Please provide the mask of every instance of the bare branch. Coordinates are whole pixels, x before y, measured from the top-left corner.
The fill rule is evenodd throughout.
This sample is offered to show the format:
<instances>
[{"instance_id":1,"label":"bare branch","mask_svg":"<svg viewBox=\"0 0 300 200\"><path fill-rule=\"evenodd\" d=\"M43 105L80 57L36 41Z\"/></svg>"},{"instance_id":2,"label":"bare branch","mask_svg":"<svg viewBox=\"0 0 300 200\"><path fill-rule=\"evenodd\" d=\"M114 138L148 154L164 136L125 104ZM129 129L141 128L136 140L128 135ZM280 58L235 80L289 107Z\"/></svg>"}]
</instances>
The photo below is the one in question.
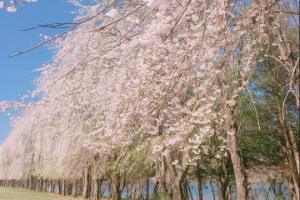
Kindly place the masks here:
<instances>
[{"instance_id":1,"label":"bare branch","mask_svg":"<svg viewBox=\"0 0 300 200\"><path fill-rule=\"evenodd\" d=\"M70 29L60 34L45 41L28 49L24 51L22 51L16 54L9 56L10 58L25 53L34 49L43 45L63 36L70 32L76 28L80 25L93 19L100 14L106 10L109 6L107 6L104 8L96 14L93 16L79 22L73 22L77 24Z\"/></svg>"}]
</instances>

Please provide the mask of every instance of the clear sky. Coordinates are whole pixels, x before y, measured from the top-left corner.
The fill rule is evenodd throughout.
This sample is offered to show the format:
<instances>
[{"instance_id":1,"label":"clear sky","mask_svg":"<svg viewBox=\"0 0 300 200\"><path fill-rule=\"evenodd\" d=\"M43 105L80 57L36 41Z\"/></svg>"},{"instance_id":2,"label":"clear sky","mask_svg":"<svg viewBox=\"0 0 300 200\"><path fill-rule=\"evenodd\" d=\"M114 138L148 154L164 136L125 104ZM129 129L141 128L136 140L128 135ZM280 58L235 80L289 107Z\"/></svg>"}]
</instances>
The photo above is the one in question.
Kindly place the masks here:
<instances>
[{"instance_id":1,"label":"clear sky","mask_svg":"<svg viewBox=\"0 0 300 200\"><path fill-rule=\"evenodd\" d=\"M75 15L69 12L71 11L75 11L76 7L64 0L40 0L35 3L27 3L24 7L16 5L17 11L14 13L7 12L5 8L0 9L0 101L20 100L19 94L26 94L28 89L29 90L35 89L32 81L38 74L32 71L35 69L42 67L43 63L51 58L53 54L51 51L47 51L45 47L40 47L30 52L11 58L8 56L26 49L32 45L41 41L40 33L52 36L60 33L65 30L59 29L41 28L24 32L18 30L30 28L44 23L67 22L72 21ZM9 116L5 113L0 113L0 143L6 139L11 129ZM8 4L8 0L3 1Z\"/></svg>"}]
</instances>

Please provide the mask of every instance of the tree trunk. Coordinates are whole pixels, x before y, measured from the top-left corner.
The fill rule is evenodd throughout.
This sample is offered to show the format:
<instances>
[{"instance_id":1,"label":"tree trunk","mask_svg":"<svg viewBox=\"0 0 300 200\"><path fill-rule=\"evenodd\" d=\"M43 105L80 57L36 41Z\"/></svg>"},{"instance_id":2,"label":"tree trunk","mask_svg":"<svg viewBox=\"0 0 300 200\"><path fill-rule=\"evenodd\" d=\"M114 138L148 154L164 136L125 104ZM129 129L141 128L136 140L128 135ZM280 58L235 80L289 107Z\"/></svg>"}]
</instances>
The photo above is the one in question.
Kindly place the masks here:
<instances>
[{"instance_id":1,"label":"tree trunk","mask_svg":"<svg viewBox=\"0 0 300 200\"><path fill-rule=\"evenodd\" d=\"M33 186L33 179L32 181L33 177L30 176L29 181L29 190L32 190Z\"/></svg>"},{"instance_id":2,"label":"tree trunk","mask_svg":"<svg viewBox=\"0 0 300 200\"><path fill-rule=\"evenodd\" d=\"M181 192L184 200L185 199L189 199L188 190L188 188L187 183L188 185L186 178L185 176L181 182Z\"/></svg>"},{"instance_id":3,"label":"tree trunk","mask_svg":"<svg viewBox=\"0 0 300 200\"><path fill-rule=\"evenodd\" d=\"M48 183L49 185L48 191L49 193L53 193L54 188L53 181L52 179L48 181L50 182Z\"/></svg>"},{"instance_id":4,"label":"tree trunk","mask_svg":"<svg viewBox=\"0 0 300 200\"><path fill-rule=\"evenodd\" d=\"M61 195L65 196L66 194L65 195L66 185L66 179L63 179L61 182Z\"/></svg>"},{"instance_id":5,"label":"tree trunk","mask_svg":"<svg viewBox=\"0 0 300 200\"><path fill-rule=\"evenodd\" d=\"M186 182L186 183L188 190L189 194L190 192L190 196L192 200L194 199L193 196L193 195L188 182Z\"/></svg>"},{"instance_id":6,"label":"tree trunk","mask_svg":"<svg viewBox=\"0 0 300 200\"><path fill-rule=\"evenodd\" d=\"M210 184L213 196L213 199L216 200L215 198L215 194L211 181L209 182Z\"/></svg>"},{"instance_id":7,"label":"tree trunk","mask_svg":"<svg viewBox=\"0 0 300 200\"><path fill-rule=\"evenodd\" d=\"M105 189L102 193L102 190L103 178L104 177L100 178L98 183L99 191L99 199L102 199L102 197L104 193Z\"/></svg>"},{"instance_id":8,"label":"tree trunk","mask_svg":"<svg viewBox=\"0 0 300 200\"><path fill-rule=\"evenodd\" d=\"M290 180L289 183L289 188L290 192L291 200L297 200L295 188L293 179L289 176L288 175L288 180Z\"/></svg>"},{"instance_id":9,"label":"tree trunk","mask_svg":"<svg viewBox=\"0 0 300 200\"><path fill-rule=\"evenodd\" d=\"M290 191L291 197L292 200L297 200L294 194L296 194L296 193L292 177L291 176L289 172L287 175L287 177L289 181L289 182L288 186ZM290 167L287 157L286 153L287 155L286 149L284 145L285 144L281 144L281 148L283 153L284 162L284 166L290 171ZM280 130L281 129L277 130L280 131Z\"/></svg>"},{"instance_id":10,"label":"tree trunk","mask_svg":"<svg viewBox=\"0 0 300 200\"><path fill-rule=\"evenodd\" d=\"M282 115L277 115L276 120L277 118L277 124L278 132L281 137L281 148L282 148L285 166L290 171L290 175L288 176L291 176L293 180L293 181L289 183L293 183L294 187L291 187L291 184L289 184L291 191L293 194L295 190L295 194L299 197L299 175L297 171L297 167L295 162L293 153L292 148L290 144L290 139L288 134L287 133L285 123L283 119ZM282 110L279 106L278 108L278 112L281 113Z\"/></svg>"},{"instance_id":11,"label":"tree trunk","mask_svg":"<svg viewBox=\"0 0 300 200\"><path fill-rule=\"evenodd\" d=\"M40 184L39 191L42 192L43 192L44 184L44 179L42 177L40 180Z\"/></svg>"},{"instance_id":12,"label":"tree trunk","mask_svg":"<svg viewBox=\"0 0 300 200\"><path fill-rule=\"evenodd\" d=\"M250 196L250 200L255 200L254 194L253 191L252 184L249 185ZM275 195L277 194L275 193L274 193Z\"/></svg>"},{"instance_id":13,"label":"tree trunk","mask_svg":"<svg viewBox=\"0 0 300 200\"><path fill-rule=\"evenodd\" d=\"M188 156L188 152L183 152L182 155L182 164L180 164L181 166L176 168L172 163L171 155L169 154L168 154L165 156L167 165L168 167L167 169L169 174L170 182L170 186L172 190L174 200L184 200L188 199L188 194L187 190L186 181L185 183L187 173L189 166L187 163Z\"/></svg>"},{"instance_id":14,"label":"tree trunk","mask_svg":"<svg viewBox=\"0 0 300 200\"><path fill-rule=\"evenodd\" d=\"M135 200L136 193L134 192L136 192L135 183L136 182L132 182L131 187L131 200Z\"/></svg>"},{"instance_id":15,"label":"tree trunk","mask_svg":"<svg viewBox=\"0 0 300 200\"><path fill-rule=\"evenodd\" d=\"M299 192L300 188L299 183L299 176L296 165L293 154L291 147L291 145L290 147L288 143L290 142L288 141L287 140L288 138L286 138L287 152L287 155L290 166L292 177L293 179L296 192L296 194L299 200L299 194L300 196Z\"/></svg>"},{"instance_id":16,"label":"tree trunk","mask_svg":"<svg viewBox=\"0 0 300 200\"><path fill-rule=\"evenodd\" d=\"M57 182L57 193L60 194L61 194L62 191L61 188L62 190L61 185L61 181L59 179Z\"/></svg>"},{"instance_id":17,"label":"tree trunk","mask_svg":"<svg viewBox=\"0 0 300 200\"><path fill-rule=\"evenodd\" d=\"M227 199L230 200L231 200L231 187L229 184L227 187Z\"/></svg>"},{"instance_id":18,"label":"tree trunk","mask_svg":"<svg viewBox=\"0 0 300 200\"><path fill-rule=\"evenodd\" d=\"M149 177L147 177L146 180L146 195L145 196L146 200L149 200Z\"/></svg>"},{"instance_id":19,"label":"tree trunk","mask_svg":"<svg viewBox=\"0 0 300 200\"><path fill-rule=\"evenodd\" d=\"M173 194L172 190L170 177L169 172L167 169L166 174L166 181L168 185L168 199L173 199Z\"/></svg>"},{"instance_id":20,"label":"tree trunk","mask_svg":"<svg viewBox=\"0 0 300 200\"><path fill-rule=\"evenodd\" d=\"M34 182L35 182L34 187L35 185L35 190L38 191L39 191L40 182L38 178L39 177L35 177Z\"/></svg>"},{"instance_id":21,"label":"tree trunk","mask_svg":"<svg viewBox=\"0 0 300 200\"><path fill-rule=\"evenodd\" d=\"M203 195L202 184L203 180L202 180L203 178L201 174L201 168L199 167L199 163L197 166L196 173L198 183L199 199L199 200L203 200Z\"/></svg>"},{"instance_id":22,"label":"tree trunk","mask_svg":"<svg viewBox=\"0 0 300 200\"><path fill-rule=\"evenodd\" d=\"M161 156L161 160L162 159L159 166L159 172L160 188L160 193L162 200L165 200L166 198L166 185L165 170L165 160L164 156Z\"/></svg>"},{"instance_id":23,"label":"tree trunk","mask_svg":"<svg viewBox=\"0 0 300 200\"><path fill-rule=\"evenodd\" d=\"M221 176L222 175L219 174L215 175L215 179L217 184L219 197L219 200L225 200L226 198L226 191L227 185L225 185L222 183Z\"/></svg>"},{"instance_id":24,"label":"tree trunk","mask_svg":"<svg viewBox=\"0 0 300 200\"><path fill-rule=\"evenodd\" d=\"M138 197L139 200L142 200L143 192L143 185L142 178L139 178L139 182L138 189L139 190Z\"/></svg>"},{"instance_id":25,"label":"tree trunk","mask_svg":"<svg viewBox=\"0 0 300 200\"><path fill-rule=\"evenodd\" d=\"M30 175L27 180L26 178L26 184L25 189L30 189L29 185L30 187Z\"/></svg>"},{"instance_id":26,"label":"tree trunk","mask_svg":"<svg viewBox=\"0 0 300 200\"><path fill-rule=\"evenodd\" d=\"M97 200L99 200L99 179L95 179L94 181L93 194L94 198Z\"/></svg>"},{"instance_id":27,"label":"tree trunk","mask_svg":"<svg viewBox=\"0 0 300 200\"><path fill-rule=\"evenodd\" d=\"M129 199L130 196L129 195L130 188L128 183L127 182L126 189L126 199Z\"/></svg>"},{"instance_id":28,"label":"tree trunk","mask_svg":"<svg viewBox=\"0 0 300 200\"><path fill-rule=\"evenodd\" d=\"M112 179L112 185L113 183L112 192L112 200L121 200L121 195L123 190L125 186L125 177L124 173L122 177L121 178L121 174L116 174Z\"/></svg>"},{"instance_id":29,"label":"tree trunk","mask_svg":"<svg viewBox=\"0 0 300 200\"><path fill-rule=\"evenodd\" d=\"M73 182L72 187L72 196L76 197L77 195L77 183L76 178Z\"/></svg>"},{"instance_id":30,"label":"tree trunk","mask_svg":"<svg viewBox=\"0 0 300 200\"><path fill-rule=\"evenodd\" d=\"M153 196L157 196L158 195L158 191L159 181L156 181L153 192Z\"/></svg>"},{"instance_id":31,"label":"tree trunk","mask_svg":"<svg viewBox=\"0 0 300 200\"><path fill-rule=\"evenodd\" d=\"M109 182L108 187L108 192L109 194L108 199L110 200L112 196L112 189L111 191L112 184L113 183Z\"/></svg>"},{"instance_id":32,"label":"tree trunk","mask_svg":"<svg viewBox=\"0 0 300 200\"><path fill-rule=\"evenodd\" d=\"M89 188L90 190L89 184L90 186L89 182L90 176L90 165L87 165L85 168L84 174L83 189L83 197L86 199L88 199L90 195L89 195L90 193Z\"/></svg>"},{"instance_id":33,"label":"tree trunk","mask_svg":"<svg viewBox=\"0 0 300 200\"><path fill-rule=\"evenodd\" d=\"M235 178L236 179L237 191L238 199L241 200L249 200L247 186L245 169L244 168L243 158L242 158L239 146L238 138L237 133L237 126L235 121L234 120L234 113L231 111L226 112L226 114L231 117L227 117L226 123L227 127L227 131L228 135L227 138L229 142L230 150L229 150L234 170Z\"/></svg>"},{"instance_id":34,"label":"tree trunk","mask_svg":"<svg viewBox=\"0 0 300 200\"><path fill-rule=\"evenodd\" d=\"M295 136L294 132L292 128L292 124L290 120L288 119L286 119L287 126L290 140L291 140L291 146L293 150L294 158L296 164L298 175L299 173L299 158L300 160L299 154L299 150L297 142ZM285 109L286 113L289 113L288 108L287 104L286 106L285 104Z\"/></svg>"},{"instance_id":35,"label":"tree trunk","mask_svg":"<svg viewBox=\"0 0 300 200\"><path fill-rule=\"evenodd\" d=\"M168 188L168 199L172 199L173 198L173 194L172 189L169 185Z\"/></svg>"},{"instance_id":36,"label":"tree trunk","mask_svg":"<svg viewBox=\"0 0 300 200\"><path fill-rule=\"evenodd\" d=\"M68 184L67 185L67 195L71 195L72 193L72 184L70 183Z\"/></svg>"},{"instance_id":37,"label":"tree trunk","mask_svg":"<svg viewBox=\"0 0 300 200\"><path fill-rule=\"evenodd\" d=\"M186 192L183 191L184 188L182 186L182 182L178 181L177 181L173 183L172 188L174 200L185 200L189 199L188 196L185 196Z\"/></svg>"},{"instance_id":38,"label":"tree trunk","mask_svg":"<svg viewBox=\"0 0 300 200\"><path fill-rule=\"evenodd\" d=\"M47 187L48 179L45 179L43 183L43 186L42 191L45 192L47 191Z\"/></svg>"}]
</instances>

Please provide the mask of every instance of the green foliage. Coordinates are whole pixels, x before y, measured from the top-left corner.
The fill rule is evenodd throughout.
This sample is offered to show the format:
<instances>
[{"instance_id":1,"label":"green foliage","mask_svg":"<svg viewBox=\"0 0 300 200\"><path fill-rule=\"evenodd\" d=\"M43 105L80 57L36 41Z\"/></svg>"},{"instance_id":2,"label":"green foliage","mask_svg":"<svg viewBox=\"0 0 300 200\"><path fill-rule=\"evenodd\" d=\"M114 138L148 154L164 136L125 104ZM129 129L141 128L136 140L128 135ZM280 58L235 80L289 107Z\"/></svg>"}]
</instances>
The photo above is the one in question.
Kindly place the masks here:
<instances>
[{"instance_id":1,"label":"green foliage","mask_svg":"<svg viewBox=\"0 0 300 200\"><path fill-rule=\"evenodd\" d=\"M149 199L152 200L163 200L168 199L166 198L170 195L169 194L168 192L165 193L153 194L151 198Z\"/></svg>"},{"instance_id":2,"label":"green foliage","mask_svg":"<svg viewBox=\"0 0 300 200\"><path fill-rule=\"evenodd\" d=\"M286 200L286 199L285 197L281 195L282 196L277 196L273 194L275 193L271 193L270 190L263 189L263 195L265 199L266 200Z\"/></svg>"},{"instance_id":3,"label":"green foliage","mask_svg":"<svg viewBox=\"0 0 300 200\"><path fill-rule=\"evenodd\" d=\"M279 108L282 108L284 99L287 93L287 90L282 90L289 82L289 75L284 68L276 63L272 60L264 58L264 61L258 63L249 83L249 91L242 94L239 100L239 105L236 111L238 120L240 127L239 136L243 155L246 167L249 167L257 165L263 165L268 166L273 165L283 167L283 157L281 149L281 138L278 132L278 117L281 113ZM295 106L295 97L292 95L288 95L286 99L285 104L289 111L293 111L286 114L285 117L292 122L295 133L298 133L299 127L299 115L294 111L298 109ZM272 48L268 52L262 51L261 54L267 53L270 54L271 52L275 54L278 52L272 50Z\"/></svg>"}]
</instances>

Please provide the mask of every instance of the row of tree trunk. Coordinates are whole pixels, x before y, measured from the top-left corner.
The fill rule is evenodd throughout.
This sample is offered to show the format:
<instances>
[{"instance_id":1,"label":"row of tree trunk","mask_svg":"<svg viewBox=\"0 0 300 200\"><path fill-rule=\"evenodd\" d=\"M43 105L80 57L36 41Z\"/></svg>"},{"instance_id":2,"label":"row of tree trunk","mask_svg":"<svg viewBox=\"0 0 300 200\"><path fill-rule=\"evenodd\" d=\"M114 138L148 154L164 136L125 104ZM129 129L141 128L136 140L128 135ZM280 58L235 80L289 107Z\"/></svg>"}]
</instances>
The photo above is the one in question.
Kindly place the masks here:
<instances>
[{"instance_id":1,"label":"row of tree trunk","mask_svg":"<svg viewBox=\"0 0 300 200\"><path fill-rule=\"evenodd\" d=\"M76 181L56 180L51 180L35 177L33 177L33 176L29 178L24 180L0 180L0 186L6 187L19 188L27 189L42 192L57 193L65 196L66 195L71 195L76 196L80 194L81 194L80 185L80 181ZM56 187L56 192L55 190Z\"/></svg>"},{"instance_id":2,"label":"row of tree trunk","mask_svg":"<svg viewBox=\"0 0 300 200\"><path fill-rule=\"evenodd\" d=\"M75 197L83 195L82 196L87 199L91 197L96 200L101 200L105 191L107 190L109 195L108 198L112 200L117 199L121 199L121 194L124 187L120 191L120 182L121 178L117 176L112 178L114 179L110 182L106 182L106 187L102 187L105 180L100 178L93 180L91 179L89 170L85 170L85 175L83 180L76 180L72 181L66 180L51 180L35 177L31 177L27 179L23 180L0 180L0 186L6 187L27 189L36 191L41 192L55 193L63 195L71 195ZM146 184L146 194L143 198L143 190L142 179L140 179L137 189L135 186L135 182L131 182L130 186L127 191L127 198L134 199L138 196L138 199L149 199L149 178ZM135 192L138 188L138 193Z\"/></svg>"}]
</instances>

